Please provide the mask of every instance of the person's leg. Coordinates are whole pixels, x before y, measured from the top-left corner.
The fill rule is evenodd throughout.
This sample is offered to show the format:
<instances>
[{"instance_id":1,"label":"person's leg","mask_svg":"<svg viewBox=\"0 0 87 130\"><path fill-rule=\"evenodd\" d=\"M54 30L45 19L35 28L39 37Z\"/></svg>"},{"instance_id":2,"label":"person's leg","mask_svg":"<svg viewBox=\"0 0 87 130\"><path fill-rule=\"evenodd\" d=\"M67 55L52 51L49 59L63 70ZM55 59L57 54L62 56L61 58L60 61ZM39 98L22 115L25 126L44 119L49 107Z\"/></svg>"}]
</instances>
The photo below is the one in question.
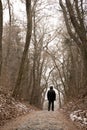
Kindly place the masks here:
<instances>
[{"instance_id":1,"label":"person's leg","mask_svg":"<svg viewBox=\"0 0 87 130\"><path fill-rule=\"evenodd\" d=\"M54 111L54 101L52 101L52 111Z\"/></svg>"},{"instance_id":2,"label":"person's leg","mask_svg":"<svg viewBox=\"0 0 87 130\"><path fill-rule=\"evenodd\" d=\"M50 111L51 101L49 101L48 104L48 111Z\"/></svg>"}]
</instances>

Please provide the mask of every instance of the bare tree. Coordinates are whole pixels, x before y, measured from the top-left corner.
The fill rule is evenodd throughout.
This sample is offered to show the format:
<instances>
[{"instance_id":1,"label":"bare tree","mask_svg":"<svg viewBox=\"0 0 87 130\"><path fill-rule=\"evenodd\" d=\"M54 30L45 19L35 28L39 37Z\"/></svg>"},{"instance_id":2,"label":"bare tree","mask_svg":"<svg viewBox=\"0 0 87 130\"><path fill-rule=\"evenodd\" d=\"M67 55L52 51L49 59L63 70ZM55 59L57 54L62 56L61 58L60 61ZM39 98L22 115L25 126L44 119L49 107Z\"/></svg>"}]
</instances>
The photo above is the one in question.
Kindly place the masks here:
<instances>
[{"instance_id":1,"label":"bare tree","mask_svg":"<svg viewBox=\"0 0 87 130\"><path fill-rule=\"evenodd\" d=\"M23 49L22 45L21 44L21 39L22 39L20 35L21 31L21 29L15 22L13 23L12 21L11 32L11 36L10 34L11 40L11 44L10 48L11 46L9 53L9 59L7 56L7 49L9 41L9 24L8 22L5 26L4 24L3 33L3 51L4 49L3 54L3 58L2 71L1 80L1 84L3 87L4 89L4 87L8 89L9 92L9 90L13 90L13 88L14 88L17 77L19 67L21 58L22 57ZM6 63L7 61L7 65Z\"/></svg>"},{"instance_id":2,"label":"bare tree","mask_svg":"<svg viewBox=\"0 0 87 130\"><path fill-rule=\"evenodd\" d=\"M13 96L16 98L20 98L21 96L21 86L20 86L22 78L24 68L26 57L27 56L30 43L32 30L32 20L31 7L31 0L26 0L26 7L27 21L27 28L26 41L24 49L23 54L21 61L19 72L16 84L15 88L13 92Z\"/></svg>"},{"instance_id":3,"label":"bare tree","mask_svg":"<svg viewBox=\"0 0 87 130\"><path fill-rule=\"evenodd\" d=\"M11 23L12 19L11 16L12 18L11 7L10 0L7 0L8 7L9 13L9 33L8 31L9 35L9 40L7 48L7 52L6 61L6 65L7 67L7 63L9 56L11 45Z\"/></svg>"},{"instance_id":4,"label":"bare tree","mask_svg":"<svg viewBox=\"0 0 87 130\"><path fill-rule=\"evenodd\" d=\"M78 46L79 50L80 48L82 59L83 59L84 69L84 78L85 80L83 82L83 87L87 88L86 85L87 87L86 83L87 85L87 44L86 33L85 18L85 9L83 3L83 1L82 0L78 1L80 0L73 1L73 2L69 0L65 0L65 2L64 2L61 0L59 1L63 12L65 22L67 29L68 32L72 40L74 40L76 46Z\"/></svg>"},{"instance_id":5,"label":"bare tree","mask_svg":"<svg viewBox=\"0 0 87 130\"><path fill-rule=\"evenodd\" d=\"M0 76L1 74L2 62L2 38L3 26L3 12L2 5L2 1L0 0Z\"/></svg>"}]
</instances>

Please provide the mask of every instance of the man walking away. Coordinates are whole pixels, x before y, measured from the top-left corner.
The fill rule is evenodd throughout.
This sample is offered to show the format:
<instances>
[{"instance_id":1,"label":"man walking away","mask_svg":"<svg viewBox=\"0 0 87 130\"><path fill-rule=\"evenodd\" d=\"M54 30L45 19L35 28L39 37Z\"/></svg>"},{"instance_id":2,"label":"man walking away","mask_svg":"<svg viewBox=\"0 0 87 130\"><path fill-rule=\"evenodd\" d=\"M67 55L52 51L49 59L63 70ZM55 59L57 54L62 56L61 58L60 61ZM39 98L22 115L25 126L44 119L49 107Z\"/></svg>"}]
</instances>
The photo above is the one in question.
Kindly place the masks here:
<instances>
[{"instance_id":1,"label":"man walking away","mask_svg":"<svg viewBox=\"0 0 87 130\"><path fill-rule=\"evenodd\" d=\"M56 99L56 94L54 90L53 91L53 86L50 86L50 89L47 93L48 105L48 110L49 112L51 107L52 107L52 111L54 111L54 102Z\"/></svg>"}]
</instances>

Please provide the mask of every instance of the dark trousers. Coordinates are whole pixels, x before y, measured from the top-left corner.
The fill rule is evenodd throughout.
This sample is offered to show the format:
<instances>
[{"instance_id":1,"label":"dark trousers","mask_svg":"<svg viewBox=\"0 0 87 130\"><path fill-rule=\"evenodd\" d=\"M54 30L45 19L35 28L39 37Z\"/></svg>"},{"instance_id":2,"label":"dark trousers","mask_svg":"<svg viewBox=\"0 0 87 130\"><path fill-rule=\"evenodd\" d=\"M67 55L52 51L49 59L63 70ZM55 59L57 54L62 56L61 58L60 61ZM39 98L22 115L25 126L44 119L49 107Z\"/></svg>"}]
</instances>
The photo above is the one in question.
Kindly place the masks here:
<instances>
[{"instance_id":1,"label":"dark trousers","mask_svg":"<svg viewBox=\"0 0 87 130\"><path fill-rule=\"evenodd\" d=\"M48 110L49 112L51 107L53 112L54 110L54 101L49 101L48 104Z\"/></svg>"}]
</instances>

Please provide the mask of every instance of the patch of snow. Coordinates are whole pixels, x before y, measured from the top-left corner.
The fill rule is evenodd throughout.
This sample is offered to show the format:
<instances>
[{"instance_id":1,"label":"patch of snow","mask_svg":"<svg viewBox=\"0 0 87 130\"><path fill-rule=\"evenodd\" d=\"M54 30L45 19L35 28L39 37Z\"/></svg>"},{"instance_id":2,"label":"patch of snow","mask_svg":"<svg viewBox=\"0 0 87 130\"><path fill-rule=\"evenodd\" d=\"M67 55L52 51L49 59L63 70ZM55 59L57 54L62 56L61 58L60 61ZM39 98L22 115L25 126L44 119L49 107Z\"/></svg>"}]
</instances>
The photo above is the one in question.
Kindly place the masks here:
<instances>
[{"instance_id":1,"label":"patch of snow","mask_svg":"<svg viewBox=\"0 0 87 130\"><path fill-rule=\"evenodd\" d=\"M23 111L28 111L28 108L26 107L27 106L21 103L17 103L16 105L15 103L16 108L20 111L25 110Z\"/></svg>"},{"instance_id":2,"label":"patch of snow","mask_svg":"<svg viewBox=\"0 0 87 130\"><path fill-rule=\"evenodd\" d=\"M81 123L81 125L87 125L87 116L85 115L87 115L86 111L78 110L77 111L73 111L70 115L70 119L73 121L75 121Z\"/></svg>"},{"instance_id":3,"label":"patch of snow","mask_svg":"<svg viewBox=\"0 0 87 130\"><path fill-rule=\"evenodd\" d=\"M72 121L76 121L74 120L78 117L72 113L70 114L70 118Z\"/></svg>"}]
</instances>

